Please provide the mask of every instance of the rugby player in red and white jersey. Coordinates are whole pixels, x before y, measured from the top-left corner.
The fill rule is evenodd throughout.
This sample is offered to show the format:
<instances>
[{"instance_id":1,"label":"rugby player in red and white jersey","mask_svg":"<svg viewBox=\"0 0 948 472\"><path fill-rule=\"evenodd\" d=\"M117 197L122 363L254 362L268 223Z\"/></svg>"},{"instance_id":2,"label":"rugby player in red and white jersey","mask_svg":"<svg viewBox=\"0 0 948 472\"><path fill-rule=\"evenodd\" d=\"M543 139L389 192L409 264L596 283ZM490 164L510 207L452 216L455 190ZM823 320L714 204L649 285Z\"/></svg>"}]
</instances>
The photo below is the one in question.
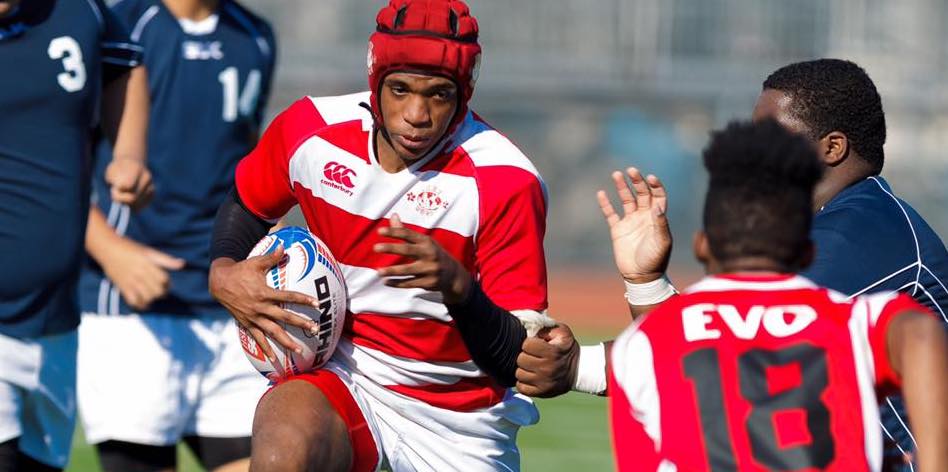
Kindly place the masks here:
<instances>
[{"instance_id":1,"label":"rugby player in red and white jersey","mask_svg":"<svg viewBox=\"0 0 948 472\"><path fill-rule=\"evenodd\" d=\"M754 124L734 124L715 134L703 157L711 178L705 203L703 229L695 238L695 253L711 275L636 320L612 345L608 391L615 451L619 470L743 471L776 470L879 471L882 466L882 440L878 422L878 395L901 388L915 427L921 471L948 471L948 409L943 402L948 392L948 343L944 329L931 313L905 294L883 293L849 298L794 274L809 265L815 251L809 238L813 189L823 170L811 144L771 120ZM638 209L650 210L648 192L635 192L617 182L627 215L621 219L601 195L604 213L612 229ZM617 260L630 255L636 248L615 244Z\"/></svg>"},{"instance_id":2,"label":"rugby player in red and white jersey","mask_svg":"<svg viewBox=\"0 0 948 472\"><path fill-rule=\"evenodd\" d=\"M538 411L528 399L510 391L526 325L548 325L546 272L542 244L545 230L546 190L534 166L512 143L468 110L480 59L477 24L464 2L443 0L394 0L377 15L377 31L370 37L368 60L370 92L334 97L304 97L275 118L258 145L236 168L236 190L219 212L212 244L211 291L264 348L266 335L289 348L297 348L277 323L286 322L311 330L315 326L278 308L280 302L316 303L304 295L267 289L262 274L281 257L281 253L242 260L256 241L294 205L299 204L310 230L328 245L343 269L351 298L346 328L332 361L323 369L278 383L260 402L255 416L252 459L253 470L375 470L384 457L393 470L519 470L519 453L514 442L518 428L538 421Z\"/></svg>"}]
</instances>

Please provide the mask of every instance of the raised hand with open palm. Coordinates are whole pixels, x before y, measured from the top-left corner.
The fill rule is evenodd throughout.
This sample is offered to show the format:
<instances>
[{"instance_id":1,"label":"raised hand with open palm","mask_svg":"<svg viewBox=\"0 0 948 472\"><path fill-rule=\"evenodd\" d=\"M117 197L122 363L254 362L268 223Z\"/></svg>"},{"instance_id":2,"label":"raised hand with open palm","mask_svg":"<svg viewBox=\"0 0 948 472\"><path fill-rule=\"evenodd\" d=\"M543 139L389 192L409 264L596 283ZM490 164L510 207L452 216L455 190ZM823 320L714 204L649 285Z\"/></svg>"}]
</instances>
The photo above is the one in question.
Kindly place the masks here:
<instances>
[{"instance_id":1,"label":"raised hand with open palm","mask_svg":"<svg viewBox=\"0 0 948 472\"><path fill-rule=\"evenodd\" d=\"M599 189L597 196L600 207L609 227L616 266L625 280L632 283L645 283L659 279L666 272L672 247L672 238L666 214L667 210L667 195L664 187L658 177L650 175L644 178L638 169L629 166L625 172L631 182L631 187L622 172L614 171L611 176L621 203L623 215L619 215L615 210L606 192Z\"/></svg>"}]
</instances>

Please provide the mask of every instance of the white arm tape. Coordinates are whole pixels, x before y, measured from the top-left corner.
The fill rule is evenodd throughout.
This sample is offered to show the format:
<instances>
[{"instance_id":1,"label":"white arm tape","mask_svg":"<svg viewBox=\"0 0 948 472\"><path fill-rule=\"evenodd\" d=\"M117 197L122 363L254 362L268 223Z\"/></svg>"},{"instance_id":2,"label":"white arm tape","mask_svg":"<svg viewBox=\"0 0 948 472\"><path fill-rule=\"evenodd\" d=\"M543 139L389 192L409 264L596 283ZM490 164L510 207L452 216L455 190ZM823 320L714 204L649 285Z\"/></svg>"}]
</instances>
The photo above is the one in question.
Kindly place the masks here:
<instances>
[{"instance_id":1,"label":"white arm tape","mask_svg":"<svg viewBox=\"0 0 948 472\"><path fill-rule=\"evenodd\" d=\"M532 310L514 310L509 313L517 317L526 330L528 337L534 337L542 328L551 328L556 326L556 321L545 313Z\"/></svg>"},{"instance_id":2,"label":"white arm tape","mask_svg":"<svg viewBox=\"0 0 948 472\"><path fill-rule=\"evenodd\" d=\"M596 345L580 346L580 352L576 378L573 387L574 391L598 395L606 391L607 386L606 367L606 355L604 343L600 343Z\"/></svg>"},{"instance_id":3,"label":"white arm tape","mask_svg":"<svg viewBox=\"0 0 948 472\"><path fill-rule=\"evenodd\" d=\"M642 284L634 284L624 280L626 289L625 296L628 303L632 305L652 305L660 303L666 300L678 292L671 283L667 276L663 275L662 277L654 281Z\"/></svg>"}]
</instances>

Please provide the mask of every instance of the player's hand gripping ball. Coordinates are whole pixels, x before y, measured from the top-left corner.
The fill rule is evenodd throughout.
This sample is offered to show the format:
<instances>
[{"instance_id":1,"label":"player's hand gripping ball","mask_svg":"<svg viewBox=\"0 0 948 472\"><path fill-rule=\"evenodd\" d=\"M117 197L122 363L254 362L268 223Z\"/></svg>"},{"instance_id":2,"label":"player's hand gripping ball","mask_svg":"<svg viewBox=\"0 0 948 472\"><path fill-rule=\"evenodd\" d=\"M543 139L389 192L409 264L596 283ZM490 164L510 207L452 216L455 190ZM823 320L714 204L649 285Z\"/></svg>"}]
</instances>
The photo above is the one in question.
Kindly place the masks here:
<instances>
[{"instance_id":1,"label":"player's hand gripping ball","mask_svg":"<svg viewBox=\"0 0 948 472\"><path fill-rule=\"evenodd\" d=\"M257 343L243 327L238 326L240 341L246 355L255 368L270 380L276 380L320 368L329 360L340 338L346 315L348 302L347 288L340 269L334 257L323 243L306 229L295 227L286 227L263 238L252 250L247 258L271 253L282 244L286 253L279 263L266 273L266 283L277 290L290 290L310 295L319 301L319 309L309 305L285 304L281 307L296 315L314 320L318 327L318 334L312 334L292 325L281 322L281 326L302 349L302 353L298 354L285 348L268 337L271 348L277 359L271 362Z\"/></svg>"}]
</instances>

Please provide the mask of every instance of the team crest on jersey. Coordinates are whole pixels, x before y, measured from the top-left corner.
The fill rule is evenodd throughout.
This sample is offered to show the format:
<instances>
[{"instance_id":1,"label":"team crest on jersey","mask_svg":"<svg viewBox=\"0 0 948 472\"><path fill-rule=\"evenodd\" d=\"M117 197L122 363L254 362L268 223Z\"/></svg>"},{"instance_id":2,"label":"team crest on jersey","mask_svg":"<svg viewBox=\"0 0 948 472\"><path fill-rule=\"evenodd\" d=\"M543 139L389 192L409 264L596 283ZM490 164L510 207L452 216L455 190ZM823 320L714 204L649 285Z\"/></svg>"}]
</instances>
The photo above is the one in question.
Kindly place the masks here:
<instances>
[{"instance_id":1,"label":"team crest on jersey","mask_svg":"<svg viewBox=\"0 0 948 472\"><path fill-rule=\"evenodd\" d=\"M433 185L429 185L420 191L416 192L409 192L406 196L409 202L413 202L415 210L421 214L427 216L432 214L441 209L446 209L450 203L442 195L442 191L437 187Z\"/></svg>"},{"instance_id":2,"label":"team crest on jersey","mask_svg":"<svg viewBox=\"0 0 948 472\"><path fill-rule=\"evenodd\" d=\"M208 42L200 41L184 41L182 44L182 51L184 59L189 60L221 60L224 56L222 49L222 45L220 41L212 41Z\"/></svg>"}]
</instances>

